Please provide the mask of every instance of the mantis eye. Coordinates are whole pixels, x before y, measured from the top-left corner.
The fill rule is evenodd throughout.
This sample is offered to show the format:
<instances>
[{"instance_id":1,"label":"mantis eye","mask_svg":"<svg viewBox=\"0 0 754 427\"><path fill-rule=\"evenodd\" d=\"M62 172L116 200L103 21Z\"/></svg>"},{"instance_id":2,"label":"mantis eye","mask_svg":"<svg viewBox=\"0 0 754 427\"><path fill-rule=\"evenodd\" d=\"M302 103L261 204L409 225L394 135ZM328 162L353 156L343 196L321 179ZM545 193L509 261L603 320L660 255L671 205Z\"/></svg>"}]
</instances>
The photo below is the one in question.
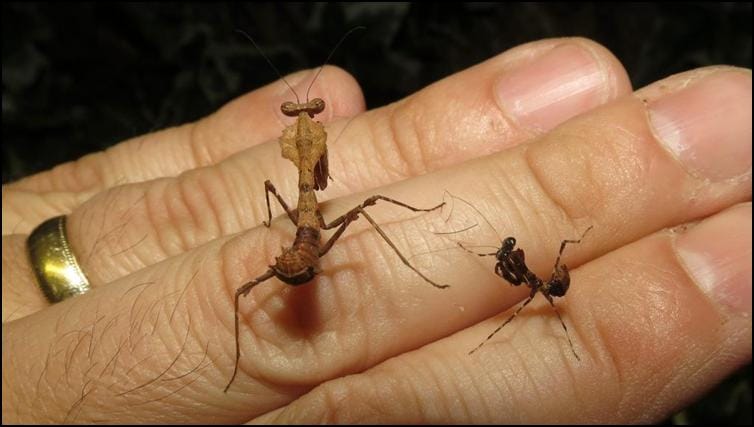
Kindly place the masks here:
<instances>
[{"instance_id":1,"label":"mantis eye","mask_svg":"<svg viewBox=\"0 0 754 427\"><path fill-rule=\"evenodd\" d=\"M281 111L284 115L288 116L295 117L298 115L299 109L299 104L298 104L291 102L284 102L281 106Z\"/></svg>"}]
</instances>

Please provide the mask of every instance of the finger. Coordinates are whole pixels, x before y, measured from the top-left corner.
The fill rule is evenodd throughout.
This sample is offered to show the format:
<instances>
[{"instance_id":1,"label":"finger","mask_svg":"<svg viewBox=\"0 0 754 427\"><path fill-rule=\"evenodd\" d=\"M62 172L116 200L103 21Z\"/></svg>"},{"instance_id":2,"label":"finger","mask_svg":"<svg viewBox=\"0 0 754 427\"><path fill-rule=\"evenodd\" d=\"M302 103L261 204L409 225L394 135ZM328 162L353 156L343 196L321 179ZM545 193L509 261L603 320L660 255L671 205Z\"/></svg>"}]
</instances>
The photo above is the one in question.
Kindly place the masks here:
<instances>
[{"instance_id":1,"label":"finger","mask_svg":"<svg viewBox=\"0 0 754 427\"><path fill-rule=\"evenodd\" d=\"M44 366L78 363L70 390L55 390L43 400L67 399L61 406L71 408L77 396L86 395L95 407L101 404L121 422L149 413L171 413L171 421L207 422L206 402L224 402L222 421L237 421L254 417L289 402L316 385L336 377L359 372L396 355L429 343L511 306L521 295L503 288L491 265L479 269L478 258L436 255L416 266L436 281L453 285L449 290L434 289L401 263L384 242L362 221L354 223L321 262L322 272L316 281L294 289L273 279L254 289L240 304L242 359L232 395L221 394L234 365L233 294L239 285L263 273L283 243L289 244L293 232L288 221L279 221L269 230L255 229L234 238L224 238L135 273L116 283L7 325L4 335L20 353L38 355L49 362L22 360L17 368L37 379ZM596 230L567 256L567 263L573 266L628 243L657 229L658 224L674 224L711 213L750 195L750 182L746 177L720 181L695 177L663 149L650 130L645 107L658 100L647 96L647 105L631 96L567 123L538 142L386 188L383 194L422 207L437 204L444 187L478 201L496 227L519 230L520 246L528 248L527 261L539 275L550 270L560 239L578 237L565 214L585 207L591 209L584 215ZM121 331L127 331L146 346L127 358L121 374L110 377L91 366L105 367L128 332L109 332L100 358L67 356L51 344L64 341L58 334L74 336L105 313L96 330L119 330L109 324L119 311L104 303L117 302L133 311L131 322L123 311ZM708 112L728 108L737 111L741 85L751 76L736 70L718 70L712 73L676 76L664 84L682 80L686 85L663 96L700 95ZM444 226L441 218L433 213L418 216L390 206L377 206L370 212L406 255L437 247L426 230ZM556 203L557 191L544 192L542 183L572 153L568 170L585 180L609 171L622 170L620 174L577 186L583 193ZM707 138L736 145L749 142L736 137L750 122L728 113L729 122L714 121L722 133L703 133ZM169 372L174 376L200 366L198 352L205 347L212 366L166 383L160 373L180 362L183 369ZM355 195L324 206L325 219L333 218L362 201L366 195ZM142 409L86 388L95 378L105 387L119 388ZM550 163L526 163L527 156L543 145L555 152L542 157ZM202 338L193 342L193 359L181 352L185 336ZM676 190L639 191L649 182L675 186ZM159 362L144 367L136 362L150 355L163 355ZM724 97L712 101L701 89L708 84ZM67 317L57 307L82 306ZM611 194L599 203L588 203L591 195ZM175 406L184 407L187 398L197 410L175 411ZM101 310L92 310L94 298L105 298ZM58 330L36 318L48 314ZM543 225L556 223L570 231L549 230ZM181 328L168 321L174 308ZM253 403L243 398L244 392L256 395ZM143 376L125 375L138 369L144 369ZM39 331L14 325L38 325ZM34 335L38 340L25 343L23 338ZM517 208L536 215L517 215ZM697 104L684 97L680 100L690 106ZM138 300L126 291L140 291ZM92 419L85 412L78 420ZM198 376L208 382L196 385ZM537 239L535 230L546 230ZM30 402L17 402L21 409ZM12 395L27 396L26 390Z\"/></svg>"},{"instance_id":2,"label":"finger","mask_svg":"<svg viewBox=\"0 0 754 427\"><path fill-rule=\"evenodd\" d=\"M195 168L214 164L240 151L279 136L281 129L291 121L278 110L282 102L291 100L293 94L283 81L277 81L231 101L213 114L196 122L156 132L128 140L104 151L88 155L78 160L60 165L49 171L37 174L10 184L10 189L40 192L64 192L99 191L119 184L144 181L162 177L170 177ZM326 66L312 86L310 97L321 97L329 107L318 119L326 122L335 118L350 117L363 111L365 106L360 87L353 77L345 71L335 66ZM317 70L308 70L289 75L285 78L299 94L305 93Z\"/></svg>"},{"instance_id":3,"label":"finger","mask_svg":"<svg viewBox=\"0 0 754 427\"><path fill-rule=\"evenodd\" d=\"M359 120L342 123L330 132L331 174L337 178L323 199L365 190L516 144L574 115L626 93L630 89L624 70L609 52L592 42L582 39L554 39L525 45L442 81L395 106L384 108ZM290 203L294 204L298 188L296 170L281 156L277 143L261 145L224 161L216 167L196 170L174 179L118 187L98 196L72 213L69 221L72 244L82 255L85 269L94 282L103 283L218 237L257 225L266 219L262 182L270 178ZM526 111L515 118L500 108L500 93L506 93L507 104L526 105ZM22 226L12 223L23 232L45 218L27 218ZM439 128L451 123L484 123L480 129L475 126L449 126L440 132ZM449 109L444 101L450 93L458 104ZM426 164L418 165L415 149L422 151ZM402 137L398 133L424 135L413 140ZM391 123L390 117L406 117L399 123ZM350 142L352 132L363 136ZM349 127L347 133L339 138L343 126ZM395 132L384 129L385 124L395 127Z\"/></svg>"},{"instance_id":4,"label":"finger","mask_svg":"<svg viewBox=\"0 0 754 427\"><path fill-rule=\"evenodd\" d=\"M572 285L568 294L556 304L568 323L570 334L576 341L581 361L574 359L559 322L546 301L541 297L481 350L469 356L467 352L505 319L507 313L413 352L389 360L365 372L325 383L292 403L253 421L262 424L365 423L409 424L434 423L550 424L611 423L639 424L657 423L700 395L751 359L751 204L730 209L687 229L665 230L595 260L572 272Z\"/></svg>"}]
</instances>

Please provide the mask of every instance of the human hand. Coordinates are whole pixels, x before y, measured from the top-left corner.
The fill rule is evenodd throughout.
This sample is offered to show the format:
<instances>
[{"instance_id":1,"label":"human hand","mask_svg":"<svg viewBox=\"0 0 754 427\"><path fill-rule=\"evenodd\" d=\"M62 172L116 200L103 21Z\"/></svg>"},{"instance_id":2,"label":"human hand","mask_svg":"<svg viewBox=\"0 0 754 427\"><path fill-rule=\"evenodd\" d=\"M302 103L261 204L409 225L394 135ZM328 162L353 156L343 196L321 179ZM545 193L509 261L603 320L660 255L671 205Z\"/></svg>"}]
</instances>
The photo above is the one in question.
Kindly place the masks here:
<instances>
[{"instance_id":1,"label":"human hand","mask_svg":"<svg viewBox=\"0 0 754 427\"><path fill-rule=\"evenodd\" d=\"M561 239L577 237L589 224L595 227L581 244L569 248L565 256L573 277L569 293L557 302L582 361L573 358L556 317L541 297L476 354L467 354L510 314L502 313L527 295L492 273L492 261L449 249L413 258L424 273L452 288L434 289L405 267L366 223L355 223L322 260L322 272L314 282L294 288L272 279L241 300L241 364L239 376L227 394L222 392L234 365L233 296L236 287L259 274L294 234L288 218L278 218L269 230L260 226L266 215L262 183L269 178L290 204L297 190L295 169L281 157L276 140L285 122L276 108L290 95L280 81L245 96L198 123L155 133L3 187L3 346L3 399L4 422L359 422L648 422L660 420L751 358L751 206L751 157L751 79L749 70L716 67L676 75L633 93L621 65L603 48L583 39L551 39L523 45L439 82L398 103L361 114L364 104L356 82L341 70L328 66L312 90L328 104L319 120L355 116L328 125L330 165L335 180L321 196L324 218L336 217L372 194L384 194L417 206L434 206L447 190L474 203L500 236L515 235L533 271L548 276ZM85 294L48 307L33 281L24 253L25 234L45 218L68 213L69 241L95 289ZM375 216L406 256L451 246L428 231L449 228L438 213L418 215L388 206L374 207ZM499 244L490 228L477 227L462 238L486 244ZM453 221L481 221L473 212L454 210ZM295 86L306 87L311 71L289 78Z\"/></svg>"}]
</instances>

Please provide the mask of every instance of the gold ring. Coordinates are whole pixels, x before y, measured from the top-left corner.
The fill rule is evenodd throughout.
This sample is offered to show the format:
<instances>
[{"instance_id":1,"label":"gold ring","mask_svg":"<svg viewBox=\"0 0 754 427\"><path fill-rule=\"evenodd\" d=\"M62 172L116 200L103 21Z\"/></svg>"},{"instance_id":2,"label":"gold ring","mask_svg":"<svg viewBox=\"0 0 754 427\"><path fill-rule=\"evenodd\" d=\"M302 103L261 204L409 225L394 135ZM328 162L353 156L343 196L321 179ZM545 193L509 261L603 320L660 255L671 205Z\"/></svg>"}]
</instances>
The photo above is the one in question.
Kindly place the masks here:
<instances>
[{"instance_id":1,"label":"gold ring","mask_svg":"<svg viewBox=\"0 0 754 427\"><path fill-rule=\"evenodd\" d=\"M68 243L66 231L66 216L58 216L45 221L35 228L27 239L27 248L31 264L40 287L49 302L56 303L68 298L87 292L90 288L90 283L81 269Z\"/></svg>"}]
</instances>

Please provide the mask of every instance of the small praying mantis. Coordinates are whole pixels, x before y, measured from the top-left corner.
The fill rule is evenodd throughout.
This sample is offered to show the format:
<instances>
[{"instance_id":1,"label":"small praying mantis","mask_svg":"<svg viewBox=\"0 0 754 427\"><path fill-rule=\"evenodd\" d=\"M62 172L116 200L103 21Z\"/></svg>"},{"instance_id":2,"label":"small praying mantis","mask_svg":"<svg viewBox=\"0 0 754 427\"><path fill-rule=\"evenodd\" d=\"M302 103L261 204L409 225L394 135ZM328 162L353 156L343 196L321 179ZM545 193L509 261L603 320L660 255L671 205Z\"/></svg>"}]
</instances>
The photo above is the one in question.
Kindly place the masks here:
<instances>
[{"instance_id":1,"label":"small praying mantis","mask_svg":"<svg viewBox=\"0 0 754 427\"><path fill-rule=\"evenodd\" d=\"M444 202L432 208L421 209L381 195L374 195L328 224L324 219L319 210L315 191L321 191L327 187L329 175L327 147L326 143L327 135L322 124L311 119L325 109L325 102L319 98L308 100L302 103L294 90L280 74L268 58L261 53L295 95L296 102L284 102L281 106L281 112L287 116L298 118L295 123L285 128L279 140L282 156L292 162L298 170L298 201L296 210L291 210L269 180L264 182L268 216L268 220L262 223L269 228L272 219L269 194L273 194L297 229L295 238L291 246L284 249L267 271L253 280L240 286L235 292L235 331L236 357L234 371L224 391L228 390L236 376L240 357L238 308L240 296L245 296L257 285L273 277L294 286L310 282L320 272L319 259L327 253L349 225L361 215L368 220L379 234L395 252L403 263L434 287L442 289L450 287L436 283L417 270L401 253L391 240L364 209L374 205L380 200L403 207L415 212L430 212L442 207ZM328 230L338 228L325 244L321 243L320 229ZM333 52L351 32L364 27L356 27L345 34L334 48ZM310 85L309 90L324 67L323 63ZM251 37L242 31L238 30L248 38L262 52Z\"/></svg>"},{"instance_id":2,"label":"small praying mantis","mask_svg":"<svg viewBox=\"0 0 754 427\"><path fill-rule=\"evenodd\" d=\"M578 240L562 240L550 280L544 281L528 268L525 261L525 253L523 249L515 248L517 240L513 237L507 237L501 241L501 247L494 252L486 253L479 253L471 250L459 242L456 242L459 247L468 252L481 257L494 256L496 260L495 273L514 286L519 286L523 284L530 288L529 296L510 317L469 353L471 355L480 348L505 326L513 320L533 299L540 292L547 300L555 312L565 332L571 349L576 359L580 359L574 348L566 326L553 301L553 297L564 297L570 285L570 274L567 266L560 261L566 245L580 243L593 226L589 226ZM494 229L487 219L475 206L463 199L446 192L453 198L463 202L475 210L487 223L490 227ZM452 234L450 233L435 233L439 234Z\"/></svg>"}]
</instances>

